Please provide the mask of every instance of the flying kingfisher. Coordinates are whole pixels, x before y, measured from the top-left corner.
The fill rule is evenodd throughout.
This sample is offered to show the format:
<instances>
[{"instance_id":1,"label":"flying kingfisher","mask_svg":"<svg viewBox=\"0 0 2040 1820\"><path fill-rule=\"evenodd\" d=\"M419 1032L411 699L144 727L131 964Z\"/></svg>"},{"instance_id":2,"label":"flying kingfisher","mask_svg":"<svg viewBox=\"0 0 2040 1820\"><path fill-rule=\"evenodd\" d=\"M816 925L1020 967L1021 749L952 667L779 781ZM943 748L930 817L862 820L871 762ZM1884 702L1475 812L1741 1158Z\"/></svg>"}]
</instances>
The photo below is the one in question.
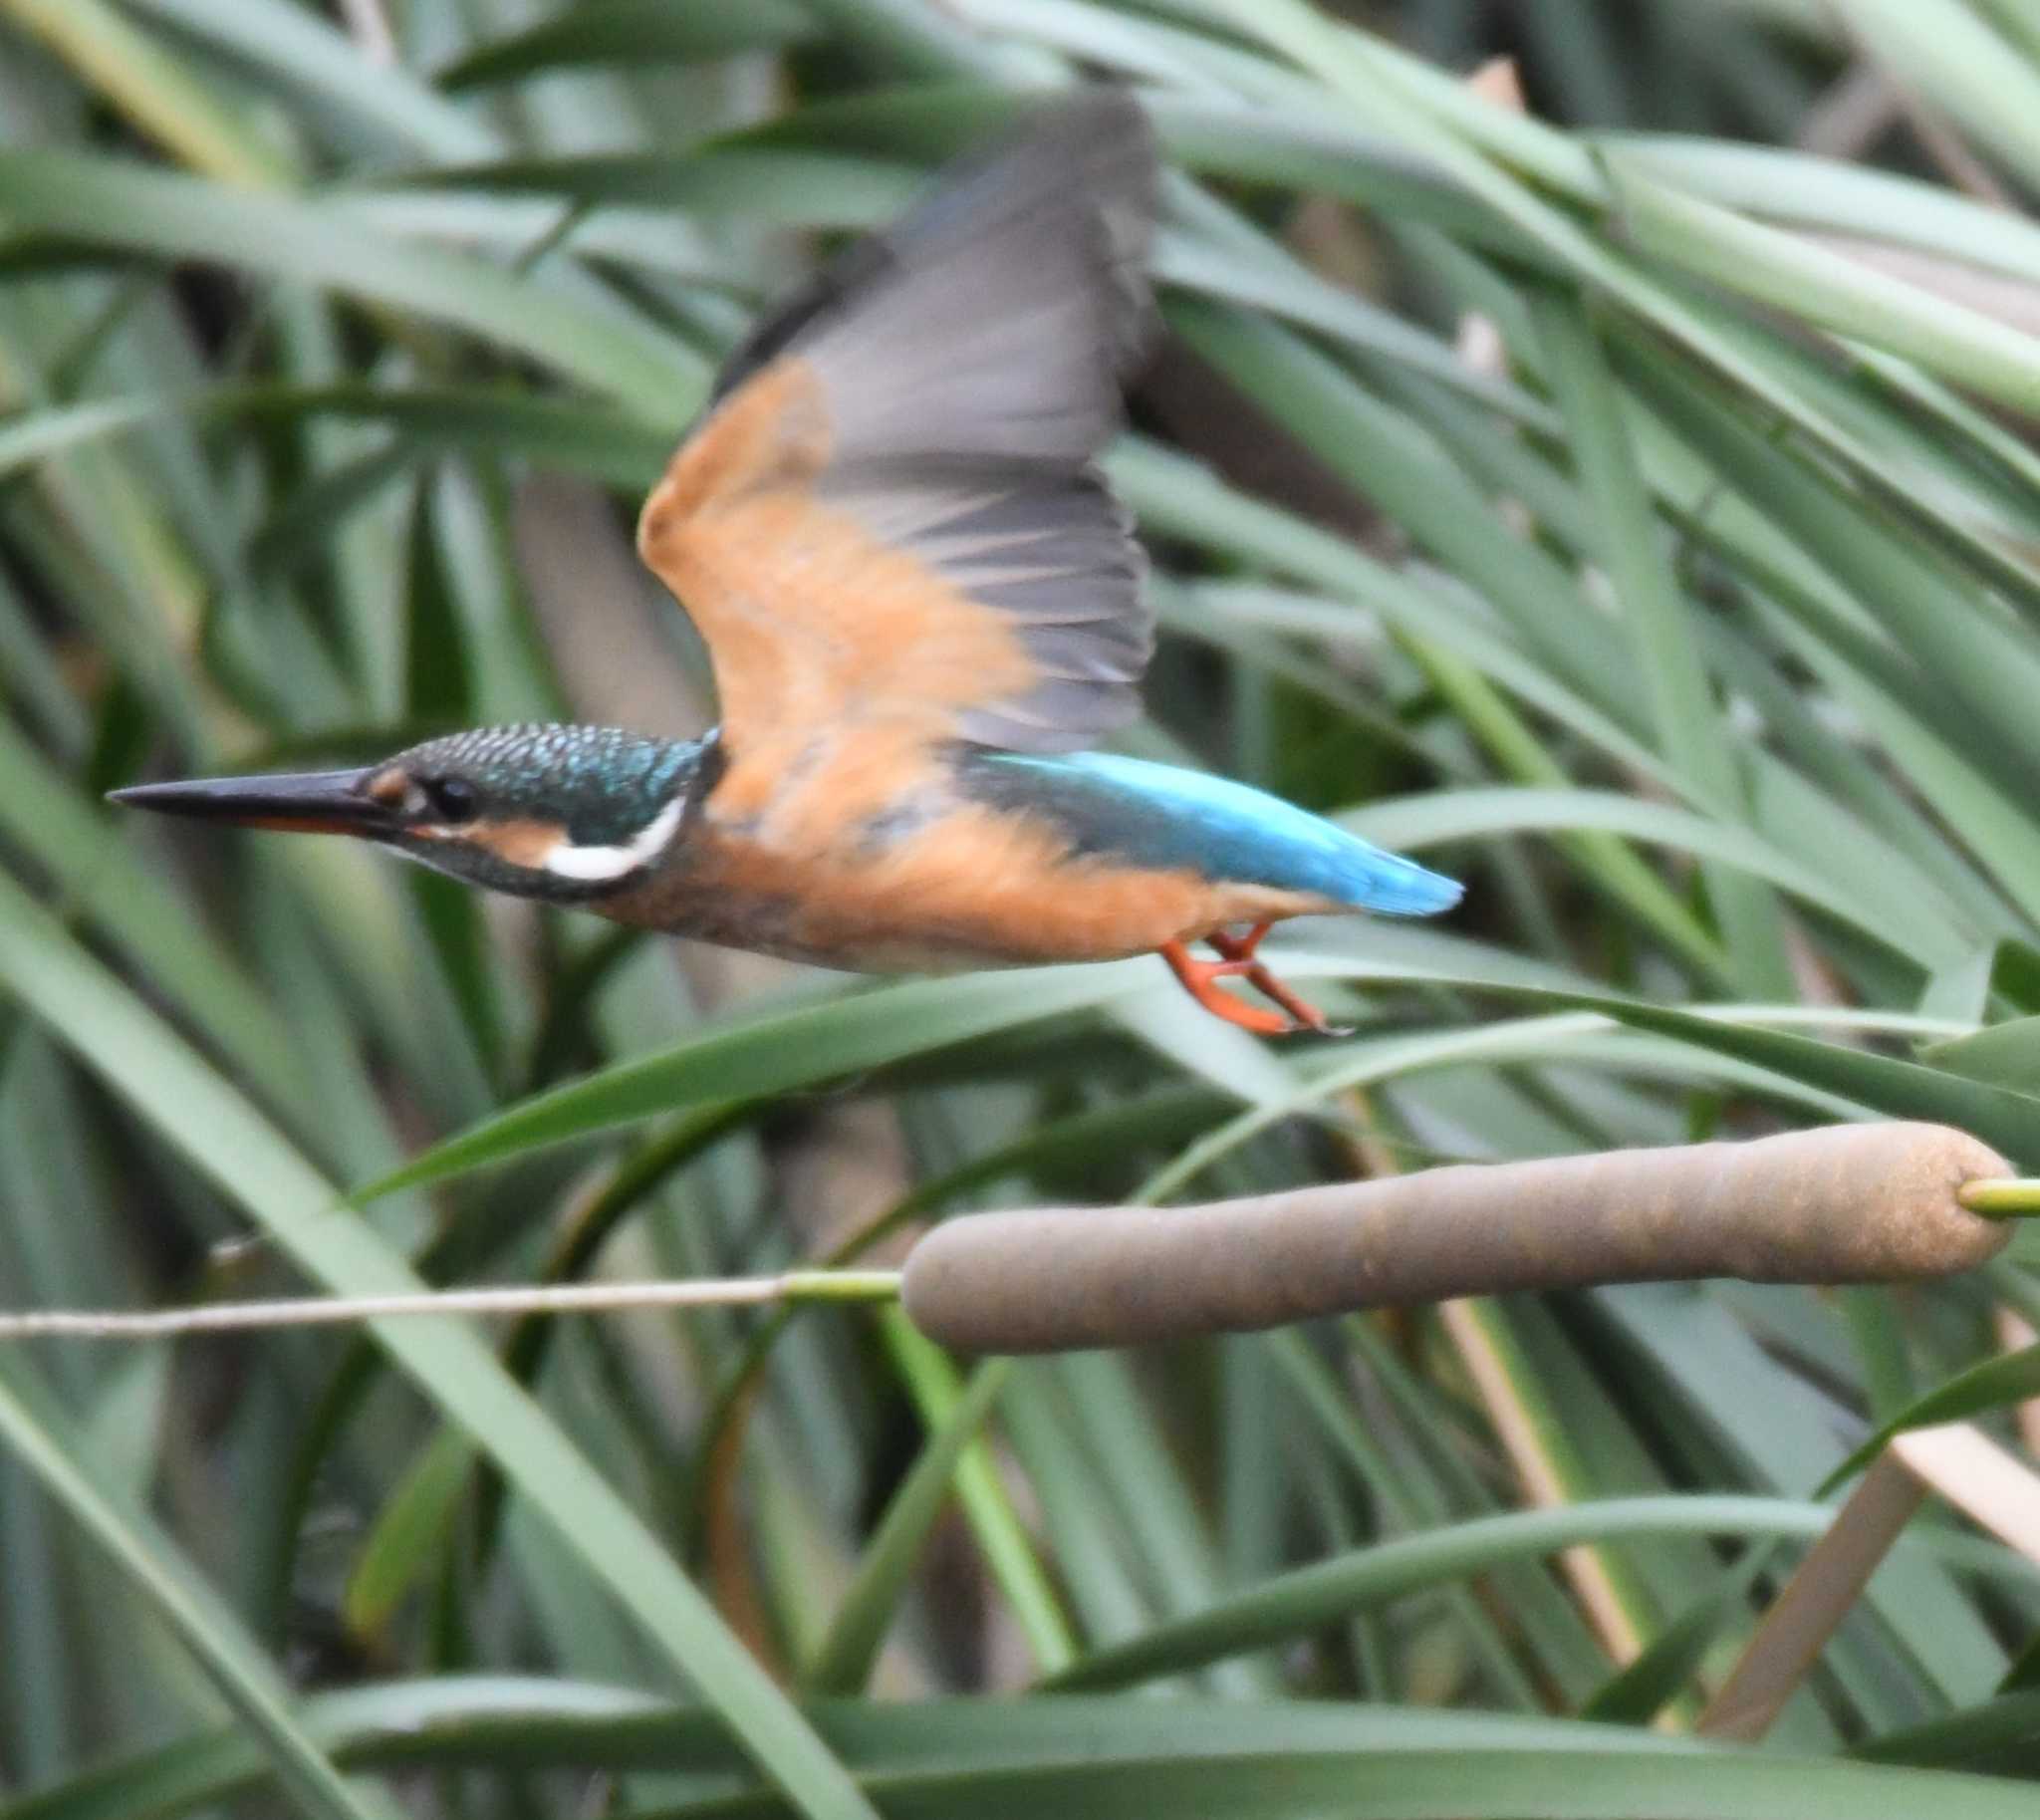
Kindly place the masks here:
<instances>
[{"instance_id":1,"label":"flying kingfisher","mask_svg":"<svg viewBox=\"0 0 2040 1820\"><path fill-rule=\"evenodd\" d=\"M641 512L637 545L709 645L722 719L691 742L576 725L499 727L439 737L358 770L158 783L114 792L117 802L249 827L349 834L378 842L477 886L594 910L618 921L834 967L880 972L1099 960L1158 951L1202 1006L1258 1034L1331 1027L1255 956L1266 928L1284 917L1359 910L1422 916L1455 905L1460 886L1234 781L1085 748L1135 713L1154 632L1130 521L1094 462L1120 422L1122 389L1148 344L1152 310L1144 273L1159 178L1146 116L1124 93L1098 88L1048 108L992 154L957 170L891 230L856 242L762 321L736 351ZM1239 975L1277 1011L1220 990Z\"/></svg>"}]
</instances>

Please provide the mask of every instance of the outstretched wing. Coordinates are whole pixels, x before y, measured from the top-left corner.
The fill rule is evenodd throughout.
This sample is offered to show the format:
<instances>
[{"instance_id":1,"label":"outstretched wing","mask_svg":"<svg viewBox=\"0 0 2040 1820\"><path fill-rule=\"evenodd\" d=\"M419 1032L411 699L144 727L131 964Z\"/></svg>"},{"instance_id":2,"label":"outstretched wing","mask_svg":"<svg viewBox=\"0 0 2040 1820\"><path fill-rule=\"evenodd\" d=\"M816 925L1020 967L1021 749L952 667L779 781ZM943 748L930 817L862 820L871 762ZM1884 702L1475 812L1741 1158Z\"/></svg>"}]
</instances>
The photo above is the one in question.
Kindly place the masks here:
<instances>
[{"instance_id":1,"label":"outstretched wing","mask_svg":"<svg viewBox=\"0 0 2040 1820\"><path fill-rule=\"evenodd\" d=\"M1119 423L1121 381L1142 353L1150 311L1143 269L1154 211L1155 161L1146 118L1128 96L1100 90L1042 113L1006 147L954 176L890 232L859 242L756 329L724 371L711 411L679 449L639 519L639 552L689 612L710 648L721 702L723 747L734 765L793 765L823 737L852 729L901 756L952 739L1029 753L1078 749L1135 712L1135 687L1152 650L1152 615L1140 598L1143 562L1124 513L1091 463Z\"/></svg>"}]
</instances>

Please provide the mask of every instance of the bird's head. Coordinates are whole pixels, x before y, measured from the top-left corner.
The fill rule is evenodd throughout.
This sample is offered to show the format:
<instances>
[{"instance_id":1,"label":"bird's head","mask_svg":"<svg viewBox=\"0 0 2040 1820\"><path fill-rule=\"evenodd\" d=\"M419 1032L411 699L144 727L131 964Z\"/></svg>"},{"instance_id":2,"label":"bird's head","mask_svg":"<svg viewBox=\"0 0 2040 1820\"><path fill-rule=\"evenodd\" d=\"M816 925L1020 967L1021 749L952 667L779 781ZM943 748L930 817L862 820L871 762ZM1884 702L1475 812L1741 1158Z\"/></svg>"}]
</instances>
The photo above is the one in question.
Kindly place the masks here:
<instances>
[{"instance_id":1,"label":"bird's head","mask_svg":"<svg viewBox=\"0 0 2040 1820\"><path fill-rule=\"evenodd\" d=\"M590 902L630 883L666 857L682 834L690 806L709 785L710 741L674 742L610 728L523 724L463 732L413 746L381 763L353 770L193 780L137 786L111 793L117 803L231 825L299 832L346 834L383 844L455 877L489 889L562 903Z\"/></svg>"}]
</instances>

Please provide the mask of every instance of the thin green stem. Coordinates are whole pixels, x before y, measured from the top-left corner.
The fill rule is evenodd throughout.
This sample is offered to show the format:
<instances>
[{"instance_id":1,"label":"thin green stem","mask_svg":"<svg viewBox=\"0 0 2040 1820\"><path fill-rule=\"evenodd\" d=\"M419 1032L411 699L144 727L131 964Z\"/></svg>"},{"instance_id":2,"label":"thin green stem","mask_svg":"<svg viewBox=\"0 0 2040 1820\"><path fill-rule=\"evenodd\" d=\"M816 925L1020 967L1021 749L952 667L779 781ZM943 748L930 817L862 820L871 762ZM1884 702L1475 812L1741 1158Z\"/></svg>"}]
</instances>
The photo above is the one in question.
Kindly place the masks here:
<instances>
[{"instance_id":1,"label":"thin green stem","mask_svg":"<svg viewBox=\"0 0 2040 1820\"><path fill-rule=\"evenodd\" d=\"M1976 1179L1957 1188L1956 1199L1968 1210L1993 1219L2005 1219L2040 1216L2040 1177Z\"/></svg>"}]
</instances>

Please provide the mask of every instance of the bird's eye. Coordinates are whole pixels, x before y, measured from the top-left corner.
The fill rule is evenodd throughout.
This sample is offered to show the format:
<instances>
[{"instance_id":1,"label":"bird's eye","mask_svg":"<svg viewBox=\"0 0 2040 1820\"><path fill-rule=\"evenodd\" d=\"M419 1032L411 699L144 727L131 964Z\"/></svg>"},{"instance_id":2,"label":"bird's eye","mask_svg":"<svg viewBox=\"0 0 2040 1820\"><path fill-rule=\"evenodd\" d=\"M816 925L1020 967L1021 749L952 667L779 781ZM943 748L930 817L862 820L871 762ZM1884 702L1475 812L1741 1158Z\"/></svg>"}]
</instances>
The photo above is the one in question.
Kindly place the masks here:
<instances>
[{"instance_id":1,"label":"bird's eye","mask_svg":"<svg viewBox=\"0 0 2040 1820\"><path fill-rule=\"evenodd\" d=\"M442 824L460 824L473 820L479 809L479 797L473 785L457 776L422 780L420 786L432 811L434 820Z\"/></svg>"}]
</instances>

